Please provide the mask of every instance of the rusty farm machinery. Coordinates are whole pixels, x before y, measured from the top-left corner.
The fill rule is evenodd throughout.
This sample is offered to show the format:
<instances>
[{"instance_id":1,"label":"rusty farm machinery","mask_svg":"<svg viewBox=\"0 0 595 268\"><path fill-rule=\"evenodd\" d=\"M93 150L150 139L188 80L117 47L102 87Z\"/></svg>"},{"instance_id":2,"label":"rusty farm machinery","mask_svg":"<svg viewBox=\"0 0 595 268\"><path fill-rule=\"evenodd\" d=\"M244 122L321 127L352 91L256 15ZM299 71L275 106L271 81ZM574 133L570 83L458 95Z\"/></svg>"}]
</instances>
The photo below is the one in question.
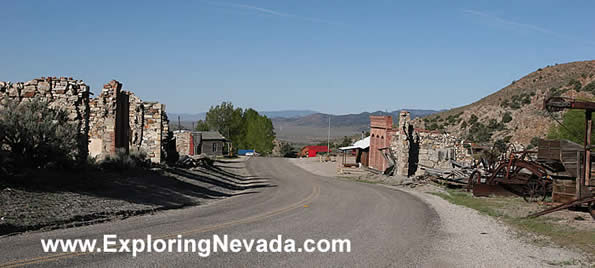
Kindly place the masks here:
<instances>
[{"instance_id":1,"label":"rusty farm machinery","mask_svg":"<svg viewBox=\"0 0 595 268\"><path fill-rule=\"evenodd\" d=\"M544 104L545 108L549 113L566 109L579 109L585 111L585 146L566 140L540 140L537 151L519 151L509 148L507 152L494 161L483 161L471 174L468 180L467 189L473 192L474 196L484 196L510 192L520 195L527 201L544 201L547 196L552 196L552 202L561 204L544 211L530 215L530 217L539 216L569 207L586 206L595 220L595 200L594 193L595 187L591 168L593 156L591 141L592 127L592 113L595 109L595 102L578 101L559 97L547 98Z\"/></svg>"}]
</instances>

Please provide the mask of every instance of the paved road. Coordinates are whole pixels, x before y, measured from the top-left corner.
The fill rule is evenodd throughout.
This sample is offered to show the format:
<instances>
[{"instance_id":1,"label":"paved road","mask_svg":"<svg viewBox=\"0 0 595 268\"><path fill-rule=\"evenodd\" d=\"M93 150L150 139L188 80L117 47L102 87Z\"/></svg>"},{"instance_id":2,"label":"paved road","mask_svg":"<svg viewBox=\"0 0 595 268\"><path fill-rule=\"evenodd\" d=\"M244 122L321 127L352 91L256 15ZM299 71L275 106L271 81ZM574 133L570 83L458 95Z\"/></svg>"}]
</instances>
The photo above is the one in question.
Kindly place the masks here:
<instances>
[{"instance_id":1,"label":"paved road","mask_svg":"<svg viewBox=\"0 0 595 268\"><path fill-rule=\"evenodd\" d=\"M425 263L429 257L429 247L437 229L437 215L421 201L406 193L376 185L346 181L314 175L280 158L253 158L246 162L251 173L268 181L275 187L261 188L204 206L161 212L155 215L136 217L125 220L83 227L13 236L0 239L0 267L18 267L23 265L99 267L146 266L173 267L177 266L232 267L257 266L262 267L298 266L321 267L364 266L368 267L413 266ZM145 238L149 233L155 238L175 238L179 233L185 238L212 238L213 234L227 235L231 238L272 239L280 234L285 238L296 239L298 248L305 239L351 239L351 253L213 253L209 258L201 258L195 253L142 253L134 259L128 253L45 254L41 252L40 239L57 238L95 238L101 240L103 234L116 234L121 238Z\"/></svg>"}]
</instances>

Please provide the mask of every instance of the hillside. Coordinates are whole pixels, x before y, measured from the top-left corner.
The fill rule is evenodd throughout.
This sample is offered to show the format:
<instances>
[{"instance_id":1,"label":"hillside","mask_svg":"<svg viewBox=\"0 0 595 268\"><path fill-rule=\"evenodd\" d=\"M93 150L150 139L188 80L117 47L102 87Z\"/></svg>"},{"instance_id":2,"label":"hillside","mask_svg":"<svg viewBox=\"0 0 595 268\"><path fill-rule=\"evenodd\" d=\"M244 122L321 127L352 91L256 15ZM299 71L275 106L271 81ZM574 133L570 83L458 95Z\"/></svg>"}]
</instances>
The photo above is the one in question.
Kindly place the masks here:
<instances>
[{"instance_id":1,"label":"hillside","mask_svg":"<svg viewBox=\"0 0 595 268\"><path fill-rule=\"evenodd\" d=\"M575 62L544 67L533 72L490 95L474 103L414 120L415 126L432 130L441 130L459 136L467 138L472 141L484 143L502 139L525 144L529 144L534 137L544 137L554 121L543 109L543 103L546 96L555 95L576 98L593 98L595 93L595 60Z\"/></svg>"},{"instance_id":2,"label":"hillside","mask_svg":"<svg viewBox=\"0 0 595 268\"><path fill-rule=\"evenodd\" d=\"M334 115L319 113L293 118L273 118L272 120L278 138L282 140L300 144L304 144L315 143L326 138L328 134L328 125L329 115L331 118L331 137L341 137L359 134L363 131L369 131L369 115L392 115L394 119L398 119L399 109L389 113L379 111L371 113L367 112L363 112L358 114ZM438 111L430 110L407 109L411 114L412 118L429 115Z\"/></svg>"}]
</instances>

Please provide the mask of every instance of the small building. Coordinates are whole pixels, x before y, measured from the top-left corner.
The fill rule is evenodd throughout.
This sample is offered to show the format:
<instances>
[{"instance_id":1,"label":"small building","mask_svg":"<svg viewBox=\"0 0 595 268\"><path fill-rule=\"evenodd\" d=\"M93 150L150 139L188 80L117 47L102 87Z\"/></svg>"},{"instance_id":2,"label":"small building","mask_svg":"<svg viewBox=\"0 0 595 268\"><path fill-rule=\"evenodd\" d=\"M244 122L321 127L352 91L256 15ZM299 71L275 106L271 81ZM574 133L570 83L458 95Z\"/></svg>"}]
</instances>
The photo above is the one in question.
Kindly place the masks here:
<instances>
[{"instance_id":1,"label":"small building","mask_svg":"<svg viewBox=\"0 0 595 268\"><path fill-rule=\"evenodd\" d=\"M299 155L302 157L314 157L320 152L329 152L329 151L327 146L306 146L302 148Z\"/></svg>"},{"instance_id":2,"label":"small building","mask_svg":"<svg viewBox=\"0 0 595 268\"><path fill-rule=\"evenodd\" d=\"M224 154L226 147L227 139L219 133L215 131L200 131L178 130L173 132L176 140L176 150L181 155L197 155L204 154L210 156L221 156Z\"/></svg>"},{"instance_id":3,"label":"small building","mask_svg":"<svg viewBox=\"0 0 595 268\"><path fill-rule=\"evenodd\" d=\"M343 166L353 166L351 165L360 166L369 166L369 154L370 140L370 136L366 137L366 138L356 141L353 145L339 148L343 153L343 158L342 162ZM355 151L355 163L347 163L347 154Z\"/></svg>"},{"instance_id":4,"label":"small building","mask_svg":"<svg viewBox=\"0 0 595 268\"><path fill-rule=\"evenodd\" d=\"M226 150L227 139L217 131L202 131L200 132L194 132L200 134L201 136L200 149L200 153L210 156L222 156Z\"/></svg>"}]
</instances>

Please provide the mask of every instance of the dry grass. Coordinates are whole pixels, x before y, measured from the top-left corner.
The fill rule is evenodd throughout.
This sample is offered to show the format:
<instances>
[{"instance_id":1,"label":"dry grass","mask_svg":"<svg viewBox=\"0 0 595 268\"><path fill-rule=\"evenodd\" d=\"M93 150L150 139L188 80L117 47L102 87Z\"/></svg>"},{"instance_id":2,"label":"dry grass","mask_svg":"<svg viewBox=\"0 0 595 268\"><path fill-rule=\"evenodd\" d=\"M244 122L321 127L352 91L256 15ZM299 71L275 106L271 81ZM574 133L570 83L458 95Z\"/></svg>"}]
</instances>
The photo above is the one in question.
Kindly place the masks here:
<instances>
[{"instance_id":1,"label":"dry grass","mask_svg":"<svg viewBox=\"0 0 595 268\"><path fill-rule=\"evenodd\" d=\"M525 217L529 212L538 210L538 205L524 202L521 198L501 197L480 198L474 197L469 193L455 190L447 190L447 193L432 193L454 204L463 206L474 209L483 214L495 217L514 228L518 234L534 243L543 245L552 243L567 248L572 248L580 250L584 252L590 262L595 262L595 223L583 225L579 228L571 226L560 218L555 216L544 216L530 219ZM586 221L591 221L590 217L587 213L583 213Z\"/></svg>"}]
</instances>

